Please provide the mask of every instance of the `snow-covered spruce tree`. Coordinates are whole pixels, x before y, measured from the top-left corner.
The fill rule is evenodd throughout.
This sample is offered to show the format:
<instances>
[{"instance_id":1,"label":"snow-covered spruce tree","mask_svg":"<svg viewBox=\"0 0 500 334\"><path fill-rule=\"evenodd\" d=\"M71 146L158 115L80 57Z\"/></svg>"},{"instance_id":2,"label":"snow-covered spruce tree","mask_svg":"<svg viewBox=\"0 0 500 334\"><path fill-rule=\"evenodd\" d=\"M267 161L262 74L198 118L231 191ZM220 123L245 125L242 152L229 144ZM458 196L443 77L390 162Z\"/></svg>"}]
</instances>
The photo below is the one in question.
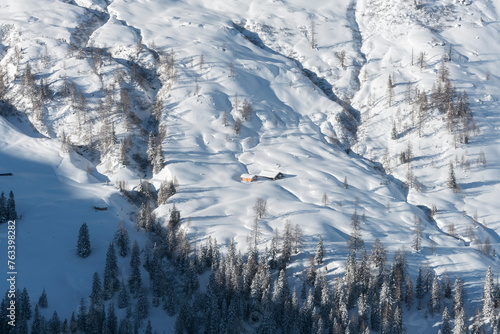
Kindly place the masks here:
<instances>
[{"instance_id":1,"label":"snow-covered spruce tree","mask_svg":"<svg viewBox=\"0 0 500 334\"><path fill-rule=\"evenodd\" d=\"M431 314L439 314L441 310L441 297L440 284L438 280L436 273L433 280L431 294L429 302L429 308L431 312Z\"/></svg>"},{"instance_id":2,"label":"snow-covered spruce tree","mask_svg":"<svg viewBox=\"0 0 500 334\"><path fill-rule=\"evenodd\" d=\"M44 288L41 295L39 298L38 302L38 306L41 308L47 308L48 306L48 302L46 292Z\"/></svg>"},{"instance_id":3,"label":"snow-covered spruce tree","mask_svg":"<svg viewBox=\"0 0 500 334\"><path fill-rule=\"evenodd\" d=\"M360 293L368 293L370 280L370 271L371 271L369 259L366 249L363 249L361 253L358 269L358 282Z\"/></svg>"},{"instance_id":4,"label":"snow-covered spruce tree","mask_svg":"<svg viewBox=\"0 0 500 334\"><path fill-rule=\"evenodd\" d=\"M6 206L7 220L15 220L18 218L16 210L15 200L13 191L10 191L8 200L7 201Z\"/></svg>"},{"instance_id":5,"label":"snow-covered spruce tree","mask_svg":"<svg viewBox=\"0 0 500 334\"><path fill-rule=\"evenodd\" d=\"M175 203L170 211L170 215L168 224L167 229L172 229L170 230L175 231L177 228L181 220L180 211L176 209Z\"/></svg>"},{"instance_id":6,"label":"snow-covered spruce tree","mask_svg":"<svg viewBox=\"0 0 500 334\"><path fill-rule=\"evenodd\" d=\"M314 259L316 264L319 265L323 263L324 249L322 237L320 236L317 244L315 257Z\"/></svg>"},{"instance_id":7,"label":"snow-covered spruce tree","mask_svg":"<svg viewBox=\"0 0 500 334\"><path fill-rule=\"evenodd\" d=\"M158 198L157 203L159 205L166 204L169 198L175 194L176 193L176 189L175 185L173 181L168 182L164 180L161 184L158 194Z\"/></svg>"},{"instance_id":8,"label":"snow-covered spruce tree","mask_svg":"<svg viewBox=\"0 0 500 334\"><path fill-rule=\"evenodd\" d=\"M468 332L468 324L467 317L463 308L461 308L457 310L457 312L455 318L453 330L453 334L467 334Z\"/></svg>"},{"instance_id":9,"label":"snow-covered spruce tree","mask_svg":"<svg viewBox=\"0 0 500 334\"><path fill-rule=\"evenodd\" d=\"M391 132L391 139L393 140L397 140L399 137L396 126L396 124L393 120L393 124Z\"/></svg>"},{"instance_id":10,"label":"snow-covered spruce tree","mask_svg":"<svg viewBox=\"0 0 500 334\"><path fill-rule=\"evenodd\" d=\"M120 289L118 293L117 306L119 309L123 309L128 307L130 305L129 302L129 296L124 282L123 279L120 285Z\"/></svg>"},{"instance_id":11,"label":"snow-covered spruce tree","mask_svg":"<svg viewBox=\"0 0 500 334\"><path fill-rule=\"evenodd\" d=\"M90 296L90 300L92 304L95 304L102 303L102 286L100 278L98 273L96 271L93 276L92 289Z\"/></svg>"},{"instance_id":12,"label":"snow-covered spruce tree","mask_svg":"<svg viewBox=\"0 0 500 334\"><path fill-rule=\"evenodd\" d=\"M494 318L495 309L494 294L493 275L491 267L488 268L486 275L484 284L483 297L483 303L482 312L483 316L486 321L491 322Z\"/></svg>"},{"instance_id":13,"label":"snow-covered spruce tree","mask_svg":"<svg viewBox=\"0 0 500 334\"><path fill-rule=\"evenodd\" d=\"M162 149L161 145L158 145L155 150L154 157L152 161L153 168L153 172L154 174L158 174L163 168L165 163L164 160Z\"/></svg>"},{"instance_id":14,"label":"snow-covered spruce tree","mask_svg":"<svg viewBox=\"0 0 500 334\"><path fill-rule=\"evenodd\" d=\"M293 250L295 254L298 254L301 248L303 247L304 243L303 236L303 232L299 224L296 224L293 229Z\"/></svg>"},{"instance_id":15,"label":"snow-covered spruce tree","mask_svg":"<svg viewBox=\"0 0 500 334\"><path fill-rule=\"evenodd\" d=\"M463 308L464 304L464 291L463 282L459 279L461 278L457 277L454 284L453 297L453 303L452 316L455 317L457 316L458 312L459 309Z\"/></svg>"},{"instance_id":16,"label":"snow-covered spruce tree","mask_svg":"<svg viewBox=\"0 0 500 334\"><path fill-rule=\"evenodd\" d=\"M136 218L136 228L139 229L143 228L147 231L154 232L157 226L156 217L154 213L153 214L152 209L149 204L143 203L142 202L141 208Z\"/></svg>"},{"instance_id":17,"label":"snow-covered spruce tree","mask_svg":"<svg viewBox=\"0 0 500 334\"><path fill-rule=\"evenodd\" d=\"M481 334L485 333L485 329L483 325L483 318L481 310L478 307L475 311L474 316L472 322L472 329L471 333L476 334Z\"/></svg>"},{"instance_id":18,"label":"snow-covered spruce tree","mask_svg":"<svg viewBox=\"0 0 500 334\"><path fill-rule=\"evenodd\" d=\"M421 221L419 217L416 222L415 227L413 232L412 247L416 252L419 252L422 248L422 238Z\"/></svg>"},{"instance_id":19,"label":"snow-covered spruce tree","mask_svg":"<svg viewBox=\"0 0 500 334\"><path fill-rule=\"evenodd\" d=\"M382 270L385 266L385 264L387 260L387 252L385 247L380 241L377 237L372 245L372 249L370 254L370 258L371 260L379 270Z\"/></svg>"},{"instance_id":20,"label":"snow-covered spruce tree","mask_svg":"<svg viewBox=\"0 0 500 334\"><path fill-rule=\"evenodd\" d=\"M103 294L104 300L108 300L112 298L114 292L118 291L119 287L118 272L117 258L115 253L114 244L110 243L107 253L106 257L106 261L105 265L103 283Z\"/></svg>"},{"instance_id":21,"label":"snow-covered spruce tree","mask_svg":"<svg viewBox=\"0 0 500 334\"><path fill-rule=\"evenodd\" d=\"M451 189L455 192L457 192L459 191L459 187L457 183L454 171L453 162L450 162L449 166L449 170L447 183L447 187Z\"/></svg>"},{"instance_id":22,"label":"snow-covered spruce tree","mask_svg":"<svg viewBox=\"0 0 500 334\"><path fill-rule=\"evenodd\" d=\"M316 277L317 273L315 265L315 262L312 256L311 256L309 260L309 265L306 276L307 277L307 281L310 286L314 286L314 284Z\"/></svg>"},{"instance_id":23,"label":"snow-covered spruce tree","mask_svg":"<svg viewBox=\"0 0 500 334\"><path fill-rule=\"evenodd\" d=\"M355 251L363 248L364 246L364 242L361 236L360 227L360 221L357 212L356 208L351 218L351 232L348 238L347 242L348 248Z\"/></svg>"},{"instance_id":24,"label":"snow-covered spruce tree","mask_svg":"<svg viewBox=\"0 0 500 334\"><path fill-rule=\"evenodd\" d=\"M39 310L38 305L35 305L35 309L33 319L31 326L31 333L34 334L41 334L46 332L46 321L43 315L40 314Z\"/></svg>"},{"instance_id":25,"label":"snow-covered spruce tree","mask_svg":"<svg viewBox=\"0 0 500 334\"><path fill-rule=\"evenodd\" d=\"M386 95L387 102L387 106L390 107L391 107L393 102L394 96L394 87L392 79L393 78L389 75L388 79L387 88L387 97Z\"/></svg>"},{"instance_id":26,"label":"snow-covered spruce tree","mask_svg":"<svg viewBox=\"0 0 500 334\"><path fill-rule=\"evenodd\" d=\"M120 162L123 166L127 166L131 163L130 162L128 159L127 152L128 154L128 149L125 141L124 140L120 140L119 146Z\"/></svg>"},{"instance_id":27,"label":"snow-covered spruce tree","mask_svg":"<svg viewBox=\"0 0 500 334\"><path fill-rule=\"evenodd\" d=\"M147 289L143 288L139 291L137 303L135 309L135 317L141 321L147 318L149 314L149 305Z\"/></svg>"},{"instance_id":28,"label":"snow-covered spruce tree","mask_svg":"<svg viewBox=\"0 0 500 334\"><path fill-rule=\"evenodd\" d=\"M407 306L408 310L410 310L411 306L412 306L414 297L413 296L413 284L410 276L407 277L405 292L405 303Z\"/></svg>"},{"instance_id":29,"label":"snow-covered spruce tree","mask_svg":"<svg viewBox=\"0 0 500 334\"><path fill-rule=\"evenodd\" d=\"M423 274L420 262L419 264L418 271L417 270L416 286L415 291L416 297L418 301L418 309L421 309L422 304L421 306L422 299L424 296L425 291L424 288L424 281Z\"/></svg>"},{"instance_id":30,"label":"snow-covered spruce tree","mask_svg":"<svg viewBox=\"0 0 500 334\"><path fill-rule=\"evenodd\" d=\"M115 233L114 237L114 241L118 248L118 252L120 256L124 257L127 256L130 250L130 242L129 238L128 233L124 225L123 221L120 221L119 224L117 231Z\"/></svg>"},{"instance_id":31,"label":"snow-covered spruce tree","mask_svg":"<svg viewBox=\"0 0 500 334\"><path fill-rule=\"evenodd\" d=\"M140 252L139 247L137 241L134 242L132 249L130 264L130 271L128 279L128 283L130 290L131 294L135 294L138 292L142 285L140 269Z\"/></svg>"},{"instance_id":32,"label":"snow-covered spruce tree","mask_svg":"<svg viewBox=\"0 0 500 334\"><path fill-rule=\"evenodd\" d=\"M442 318L441 333L444 334L452 334L452 331L450 323L450 318L448 310L448 309L445 305L445 307L442 314Z\"/></svg>"},{"instance_id":33,"label":"snow-covered spruce tree","mask_svg":"<svg viewBox=\"0 0 500 334\"><path fill-rule=\"evenodd\" d=\"M108 306L108 307L106 315L106 320L104 324L106 328L107 333L114 334L116 334L118 329L118 322L117 317L115 312L115 308L113 302L111 302Z\"/></svg>"},{"instance_id":34,"label":"snow-covered spruce tree","mask_svg":"<svg viewBox=\"0 0 500 334\"><path fill-rule=\"evenodd\" d=\"M133 327L128 317L121 319L118 329L118 333L121 334L131 334L135 331L133 331Z\"/></svg>"},{"instance_id":35,"label":"snow-covered spruce tree","mask_svg":"<svg viewBox=\"0 0 500 334\"><path fill-rule=\"evenodd\" d=\"M82 224L79 231L77 245L77 254L81 257L85 258L89 256L91 252L91 248L90 237L87 225L86 223L82 223Z\"/></svg>"},{"instance_id":36,"label":"snow-covered spruce tree","mask_svg":"<svg viewBox=\"0 0 500 334\"><path fill-rule=\"evenodd\" d=\"M78 308L76 320L77 328L79 331L84 332L86 331L86 326L87 320L86 322L87 316L87 310L84 299L82 298L81 300Z\"/></svg>"},{"instance_id":37,"label":"snow-covered spruce tree","mask_svg":"<svg viewBox=\"0 0 500 334\"><path fill-rule=\"evenodd\" d=\"M27 320L31 319L32 314L30 300L28 292L26 288L23 288L23 290L21 294L20 301L18 305L19 307L19 317Z\"/></svg>"},{"instance_id":38,"label":"snow-covered spruce tree","mask_svg":"<svg viewBox=\"0 0 500 334\"><path fill-rule=\"evenodd\" d=\"M403 324L403 317L402 310L399 304L397 304L395 308L394 313L392 324L392 333L395 334L400 334L405 333L404 327Z\"/></svg>"},{"instance_id":39,"label":"snow-covered spruce tree","mask_svg":"<svg viewBox=\"0 0 500 334\"><path fill-rule=\"evenodd\" d=\"M59 333L61 330L61 322L57 313L57 311L54 311L52 316L50 320L48 321L47 326L49 333Z\"/></svg>"}]
</instances>

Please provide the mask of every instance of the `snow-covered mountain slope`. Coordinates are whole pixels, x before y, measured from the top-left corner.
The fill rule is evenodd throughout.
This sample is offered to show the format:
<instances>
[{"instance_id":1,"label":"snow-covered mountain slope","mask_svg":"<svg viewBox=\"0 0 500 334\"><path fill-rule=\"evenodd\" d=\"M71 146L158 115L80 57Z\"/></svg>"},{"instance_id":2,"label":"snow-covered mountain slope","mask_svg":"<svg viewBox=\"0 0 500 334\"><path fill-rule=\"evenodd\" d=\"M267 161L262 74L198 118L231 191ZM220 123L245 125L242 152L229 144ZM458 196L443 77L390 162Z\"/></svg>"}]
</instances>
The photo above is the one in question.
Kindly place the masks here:
<instances>
[{"instance_id":1,"label":"snow-covered mountain slope","mask_svg":"<svg viewBox=\"0 0 500 334\"><path fill-rule=\"evenodd\" d=\"M438 274L460 275L469 284L471 299L479 299L481 280L487 267L496 265L498 259L482 254L467 231L476 210L479 223L472 231L483 241L488 237L494 249L500 239L498 221L499 168L497 124L498 94L498 15L495 3L486 0L473 2L429 1L417 9L409 1L332 1L320 4L306 1L124 1L9 1L0 4L0 56L5 85L0 126L0 168L14 173L14 177L0 180L0 191L15 191L19 210L19 263L26 263L26 275L19 275L19 284L37 292L46 286L49 294L65 286L56 282L72 282L67 291L79 289L79 280L90 281L94 271L103 269L104 252L120 219L133 231L136 207L125 200L113 186L124 180L130 190L146 178L158 189L162 181L178 179L178 193L154 212L165 223L173 204L180 210L186 230L194 238L216 237L223 251L232 237L243 251L254 220L253 206L258 197L267 200L268 215L261 220L260 248L267 247L275 229L282 230L286 220L303 228L306 244L298 258L306 260L321 234L327 248L325 267L330 278L340 273L348 251L346 241L350 231L350 218L355 209L367 219L360 229L368 246L378 237L392 252L403 246L409 251L416 217L423 221L423 251L409 255L410 272L414 273L419 263L428 261ZM451 61L446 62L451 83L459 92L466 90L479 134L470 137L468 144L455 143L454 134L447 131L446 114L430 108L420 134L410 114L415 105L404 101L407 83L429 92L437 79L443 53L448 54L451 46ZM83 221L88 223L98 255L67 268L58 264L77 261L74 252L77 230ZM156 136L167 129L160 147L166 164L153 172L145 158L150 131ZM406 188L408 164L399 162L399 153L407 149L412 144L412 171L424 189ZM276 181L261 179L253 183L240 182L241 173L259 174L263 170L281 171L286 177ZM461 193L447 188L449 162L457 160L455 171ZM387 82L390 74L393 82L394 100L387 104ZM61 305L76 305L84 291L76 291L71 300L61 300ZM127 167L123 163L120 142L127 142ZM93 203L107 203L108 212L95 212ZM69 140L76 148L69 154L60 148ZM427 209L437 206L435 221L429 218ZM396 124L399 139L391 139L392 123ZM488 165L475 164L483 151ZM449 236L449 223L454 223L457 236ZM246 117L243 112L245 101L253 108ZM418 63L420 53L425 51L422 69ZM0 226L0 233L5 237L7 228ZM240 131L234 125L241 121Z\"/></svg>"}]
</instances>

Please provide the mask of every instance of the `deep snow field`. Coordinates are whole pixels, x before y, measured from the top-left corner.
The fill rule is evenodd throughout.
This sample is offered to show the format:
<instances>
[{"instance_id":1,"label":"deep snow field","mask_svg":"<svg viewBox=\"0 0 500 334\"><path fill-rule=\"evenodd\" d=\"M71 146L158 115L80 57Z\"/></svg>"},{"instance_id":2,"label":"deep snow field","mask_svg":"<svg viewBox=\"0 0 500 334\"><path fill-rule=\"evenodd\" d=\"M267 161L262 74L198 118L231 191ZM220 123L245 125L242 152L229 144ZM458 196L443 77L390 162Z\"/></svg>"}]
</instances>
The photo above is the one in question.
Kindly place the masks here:
<instances>
[{"instance_id":1,"label":"deep snow field","mask_svg":"<svg viewBox=\"0 0 500 334\"><path fill-rule=\"evenodd\" d=\"M290 272L299 277L321 234L327 248L323 268L331 280L343 272L352 212L364 213L367 221L360 226L367 249L378 237L391 253L402 247L408 251L409 271L414 277L419 264L427 262L440 275L459 276L466 282L470 316L480 303L483 279L489 265L498 277L498 258L484 255L466 233L476 213L479 223L472 228L477 238L488 238L496 252L500 239L500 91L500 3L496 1L426 1L423 8L415 9L412 1L361 0L357 1L244 0L138 0L92 1L4 0L0 5L0 67L7 77L5 99L14 110L0 111L0 171L13 172L13 177L0 177L0 191L15 193L18 213L22 215L16 225L18 288L27 287L33 302L45 287L49 300L48 318L56 308L61 318L71 316L82 296L87 296L94 271L103 271L106 251L120 220L124 221L132 239L144 244L147 234L134 228L136 206L119 192L117 182L125 181L130 191L145 179L158 188L163 180L178 180L177 194L154 212L161 221L167 220L173 204L180 210L185 229L193 239L216 238L224 253L232 237L243 252L254 220L253 206L258 197L267 200L268 214L261 221L260 249L269 246L275 228L282 230L287 220L302 227L305 244ZM66 154L61 149L63 131L74 145L89 145L89 137L97 138L104 124L98 106L107 89L119 100L121 86L128 92L138 123L128 127L116 106L110 113L118 141L132 136L131 154L146 153L149 132L155 129L149 114L155 99L164 101L160 121L167 128L162 147L166 166L157 173L140 168L138 161L124 167L119 161L118 144L98 159L83 148ZM443 54L448 54L451 45L451 59L446 64L451 82L459 92L466 91L479 133L466 144L457 144L446 126L446 115L431 109L420 135L412 123L405 95L407 83L429 92L436 81ZM29 62L36 80L43 79L54 93L60 91L66 77L86 97L87 115L75 111L69 98L56 94L44 104L42 117L37 117L33 102L21 88L22 73ZM407 312L404 318L409 333L427 332L441 320ZM89 225L93 254L84 260L76 256L76 239L82 221ZM404 187L408 166L397 159L410 142L413 150L412 172L423 185L423 191ZM239 179L242 173L258 174L263 170L281 171L286 177L276 181L261 179L250 184ZM357 134L344 130L337 116L345 112L340 104L349 101ZM458 163L454 170L462 192L455 193L447 187L449 162L470 160L470 168ZM417 253L411 249L415 216L422 220L423 249ZM246 99L255 110L236 135L233 126ZM160 55L174 54L176 76L157 71ZM78 55L81 48L107 50L97 69L87 55ZM170 332L172 323L159 311L152 314L153 327ZM0 226L0 255L5 263L7 226ZM395 95L390 107L386 101L388 75L392 75ZM132 74L138 67L147 82L139 84ZM438 211L431 221L425 208L435 205ZM485 168L475 162L483 151L488 163ZM390 139L393 122L397 124L399 139ZM424 67L416 66L419 53L425 52ZM455 224L456 236L449 236L448 225ZM108 211L95 211L93 206L106 206ZM338 55L345 51L344 67ZM124 269L129 260L119 258ZM2 279L0 292L8 287ZM321 203L326 192L328 204Z\"/></svg>"}]
</instances>

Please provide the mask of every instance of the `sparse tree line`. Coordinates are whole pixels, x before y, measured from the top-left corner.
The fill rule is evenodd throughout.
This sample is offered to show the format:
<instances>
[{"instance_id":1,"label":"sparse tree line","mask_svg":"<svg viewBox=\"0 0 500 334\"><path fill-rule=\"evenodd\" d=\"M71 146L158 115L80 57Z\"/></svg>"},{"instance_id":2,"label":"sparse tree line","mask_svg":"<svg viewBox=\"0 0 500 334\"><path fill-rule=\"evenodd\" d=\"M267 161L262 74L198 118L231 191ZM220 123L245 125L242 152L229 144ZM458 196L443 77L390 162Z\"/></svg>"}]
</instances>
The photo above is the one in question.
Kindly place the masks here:
<instances>
[{"instance_id":1,"label":"sparse tree line","mask_svg":"<svg viewBox=\"0 0 500 334\"><path fill-rule=\"evenodd\" d=\"M63 75L58 81L49 83L47 75L39 72L40 67L47 68L53 63L46 44L38 59L22 60L23 50L15 46L10 51L11 61L8 66L15 66L16 73L14 77L7 75L7 68L0 68L0 102L16 103L13 92L20 91L25 98L24 110L41 133L45 133L44 117L47 104L57 100L70 106L69 111L72 115L72 131L61 131L57 134L61 140L63 151L68 152L74 150L83 151L89 149L92 155L91 159L107 162L111 166L110 160L114 160L124 165L131 165L132 161L143 171L147 166L146 160L158 172L163 159L160 145L156 145L157 151L153 162L145 158L144 152L134 152L141 140L147 142L148 129L152 129L159 141L166 135L166 126L160 122L163 109L162 94L157 94L154 103L148 102L149 97L144 92L151 90L151 86L144 84L158 78L160 83L168 86L159 90L169 89L176 81L177 72L173 52L162 52L143 47L142 40L138 40L135 56L123 62L116 62L111 53L105 49L93 47L82 47L68 42L68 58L75 57L79 59L89 59L95 73L99 76L102 89L98 97L92 97L92 101L88 101L89 97L71 80ZM108 83L103 82L104 66L110 67L116 65ZM136 109L150 109L151 116L141 120ZM143 64L140 55L153 54L154 63ZM124 128L128 135L117 135L117 127ZM76 32L84 28L79 27Z\"/></svg>"},{"instance_id":2,"label":"sparse tree line","mask_svg":"<svg viewBox=\"0 0 500 334\"><path fill-rule=\"evenodd\" d=\"M478 308L471 322L465 311L466 292L463 281L458 277L453 283L445 272L440 278L428 264L419 265L416 278L409 275L406 251L400 249L394 253L393 261L389 263L387 248L377 238L368 253L359 231L359 225L364 219L354 212L351 219L352 231L347 241L350 251L346 261L344 274L329 282L323 269L318 269L329 254L320 235L315 252L297 284L290 284L287 269L300 251L302 234L287 221L281 234L276 230L269 247L262 253L251 241L245 255L238 251L232 239L225 254L221 254L216 240L209 237L201 244L190 242L181 225L180 214L173 206L167 226L150 230L150 238L141 250L136 240L131 248L127 230L121 222L106 254L104 272L94 272L89 296L82 298L76 310L69 319L60 319L56 310L48 320L39 310L50 306L45 289L34 306L26 289L16 292L16 328L10 327L3 319L0 328L1 333L103 333L124 334L133 333L154 333L148 318L153 309L162 309L168 317L175 317L175 333L239 333L250 325L259 333L329 334L334 333L404 333L403 313L412 311L441 323L439 330L444 334L467 333L470 326L475 334L490 330L496 333L500 328L500 321L497 310L500 304L500 285L494 284L491 267L487 271L484 284L482 306ZM84 257L91 256L90 233L85 222L80 229L77 245L77 255ZM128 270L120 271L117 265L117 255L130 258ZM206 289L200 290L200 275L209 270L210 274ZM0 314L4 320L8 301L7 294L2 300ZM262 203L256 202L255 215L264 214Z\"/></svg>"},{"instance_id":3,"label":"sparse tree line","mask_svg":"<svg viewBox=\"0 0 500 334\"><path fill-rule=\"evenodd\" d=\"M8 198L6 197L4 192L2 191L0 195L0 224L5 223L9 221L13 221L17 219L18 217L16 210L16 207L14 195L13 191L10 191L9 194Z\"/></svg>"},{"instance_id":4,"label":"sparse tree line","mask_svg":"<svg viewBox=\"0 0 500 334\"><path fill-rule=\"evenodd\" d=\"M449 77L449 70L446 64L448 56L444 55L438 70L438 77L431 90L427 93L425 89L421 90L416 86L415 88L411 82L406 83L405 100L411 106L410 115L411 125L416 127L420 138L423 134L423 131L426 120L430 118L430 112L435 109L441 114L445 114L447 121L447 129L456 136L456 142L467 144L469 140L472 136L478 135L479 129L476 125L469 102L468 95L465 91L461 92L457 92ZM389 76L387 87L386 99L388 106L392 106L394 102L394 78ZM399 139L399 134L394 121L391 133L391 139ZM425 58L425 54L420 54L421 62L422 66ZM399 119L397 123L402 123Z\"/></svg>"},{"instance_id":5,"label":"sparse tree line","mask_svg":"<svg viewBox=\"0 0 500 334\"><path fill-rule=\"evenodd\" d=\"M406 85L404 100L411 107L407 121L403 126L400 109L397 111L395 119L393 119L390 134L391 140L399 140L403 134L412 129L416 130L421 138L424 134L425 124L432 116L433 110L445 116L447 130L452 134L455 147L461 144L467 144L471 137L478 135L480 131L474 119L467 92L457 92L450 79L447 63L451 60L451 44L450 51L443 56L437 72L437 79L430 91L423 90L409 81ZM409 141L404 151L398 152L397 159L400 164L407 164L406 185L419 191L424 191L424 186L413 172L412 161L415 159L411 143ZM395 88L394 77L389 75L387 86L386 102L389 107L394 105ZM449 177L445 185L455 191L459 191L459 187L454 174L453 167L450 162ZM382 163L387 170L391 171L391 160L387 147L382 158ZM485 153L481 151L477 160L477 165L486 168L487 164ZM417 65L421 68L425 67L426 53L422 52L418 57ZM470 170L470 160L462 158L460 164L465 170Z\"/></svg>"}]
</instances>

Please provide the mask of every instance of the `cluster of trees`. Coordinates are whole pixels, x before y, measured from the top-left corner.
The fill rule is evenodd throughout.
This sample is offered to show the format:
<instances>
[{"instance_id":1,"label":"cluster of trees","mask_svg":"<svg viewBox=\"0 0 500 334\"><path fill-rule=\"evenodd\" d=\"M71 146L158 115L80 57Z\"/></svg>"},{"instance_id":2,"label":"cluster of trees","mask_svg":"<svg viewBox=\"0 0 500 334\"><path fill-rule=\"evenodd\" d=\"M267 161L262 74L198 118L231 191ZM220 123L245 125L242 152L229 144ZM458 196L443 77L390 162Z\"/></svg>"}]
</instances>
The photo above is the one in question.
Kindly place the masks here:
<instances>
[{"instance_id":1,"label":"cluster of trees","mask_svg":"<svg viewBox=\"0 0 500 334\"><path fill-rule=\"evenodd\" d=\"M16 210L15 200L14 195L12 191L10 191L9 196L7 199L4 193L5 192L1 192L0 197L0 224L5 223L12 220L12 221L17 219L18 218Z\"/></svg>"},{"instance_id":2,"label":"cluster of trees","mask_svg":"<svg viewBox=\"0 0 500 334\"><path fill-rule=\"evenodd\" d=\"M47 296L44 290L33 310L26 288L17 293L17 328L12 328L3 320L0 329L1 333L104 333L123 334L143 332L148 334L153 332L148 318L151 310L161 308L169 316L176 316L175 333L241 333L249 323L260 333L299 333L303 334L350 333L404 333L403 311L417 308L421 314L441 320L441 333L467 333L469 325L479 334L488 326L497 332L500 328L500 321L496 309L500 304L500 285L494 284L491 267L486 273L482 308L478 309L470 324L464 306L466 296L463 281L458 277L453 284L446 273L440 278L428 264L420 265L415 279L409 275L406 251L402 250L395 251L392 263L387 261L388 253L384 245L376 238L369 254L358 232L360 219L355 211L352 218L352 232L347 243L351 250L346 261L344 274L329 283L324 272L315 267L323 263L326 249L320 236L315 253L302 276L300 289L290 286L287 269L298 249L291 224L287 222L282 235L275 233L270 248L261 253L252 242L244 256L231 239L226 255L221 254L216 240L208 237L202 245L190 244L180 228L180 213L173 208L168 226L151 232L150 239L141 250L135 240L131 248L127 230L123 223L119 224L113 242L109 244L103 273L94 272L89 298L82 298L77 310L69 319L60 320L56 310L48 321L38 309L48 307ZM128 270L119 271L116 252L121 257L130 257ZM210 270L207 288L200 291L199 275ZM0 315L5 319L9 300L6 294L1 303ZM118 319L116 308L125 310L125 317Z\"/></svg>"},{"instance_id":3,"label":"cluster of trees","mask_svg":"<svg viewBox=\"0 0 500 334\"><path fill-rule=\"evenodd\" d=\"M160 126L157 136L151 131L148 138L147 157L148 162L150 163L153 169L153 173L158 174L163 168L165 163L162 148L162 143L166 136L166 126Z\"/></svg>"},{"instance_id":4,"label":"cluster of trees","mask_svg":"<svg viewBox=\"0 0 500 334\"><path fill-rule=\"evenodd\" d=\"M254 110L252 104L245 98L240 107L238 96L237 92L234 97L233 108L235 115L239 114L241 117L236 117L233 125L233 129L235 136L238 136L240 132L242 127L243 121L249 121L254 114ZM227 114L223 114L223 125L226 126L228 122Z\"/></svg>"}]
</instances>

